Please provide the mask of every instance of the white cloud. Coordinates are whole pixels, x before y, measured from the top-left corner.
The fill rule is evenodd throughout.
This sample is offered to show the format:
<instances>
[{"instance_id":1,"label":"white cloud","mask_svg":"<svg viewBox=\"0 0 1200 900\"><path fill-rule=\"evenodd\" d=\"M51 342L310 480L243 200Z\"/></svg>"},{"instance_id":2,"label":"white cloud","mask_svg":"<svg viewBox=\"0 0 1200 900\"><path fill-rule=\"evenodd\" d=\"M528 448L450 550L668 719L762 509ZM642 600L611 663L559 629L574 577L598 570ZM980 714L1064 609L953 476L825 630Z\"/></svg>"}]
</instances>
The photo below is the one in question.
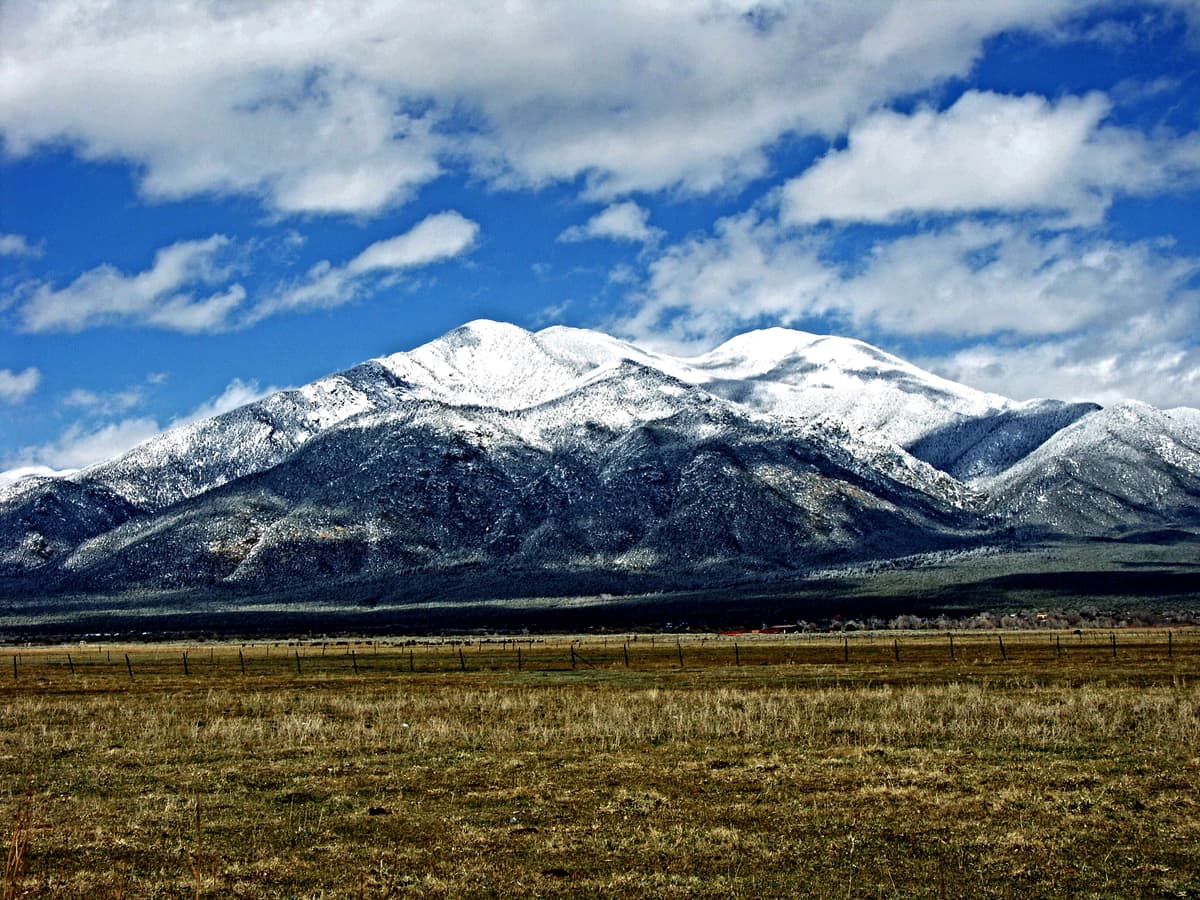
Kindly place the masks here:
<instances>
[{"instance_id":1,"label":"white cloud","mask_svg":"<svg viewBox=\"0 0 1200 900\"><path fill-rule=\"evenodd\" d=\"M75 470L116 456L161 432L161 426L152 417L136 417L98 425L89 425L77 422L71 425L53 441L41 446L23 450L16 461L16 467L45 467L55 470Z\"/></svg>"},{"instance_id":2,"label":"white cloud","mask_svg":"<svg viewBox=\"0 0 1200 900\"><path fill-rule=\"evenodd\" d=\"M832 323L854 336L872 336L905 356L912 340L936 338L969 349L932 359L941 371L972 384L1015 396L1044 395L1153 398L1168 405L1200 405L1200 352L1193 336L1200 331L1200 295L1192 286L1200 261L1173 254L1169 247L1146 242L1128 244L1078 232L1047 233L1019 223L963 224L879 242L850 265L831 262L834 238L797 234L751 212L720 221L711 236L694 238L667 248L650 265L631 314L609 326L638 340L666 348L702 350L741 330L770 323L802 327L815 320ZM1036 367L1054 362L1056 375Z\"/></svg>"},{"instance_id":3,"label":"white cloud","mask_svg":"<svg viewBox=\"0 0 1200 900\"><path fill-rule=\"evenodd\" d=\"M19 373L9 369L0 369L0 403L15 404L23 402L36 390L41 380L41 372L35 367L29 367Z\"/></svg>"},{"instance_id":4,"label":"white cloud","mask_svg":"<svg viewBox=\"0 0 1200 900\"><path fill-rule=\"evenodd\" d=\"M152 267L135 275L126 275L106 264L87 271L65 288L57 289L46 283L38 285L17 310L19 325L29 332L77 331L104 325L140 325L188 333L213 332L229 327L229 318L245 298L245 290L237 284L197 296L196 289L211 289L227 281L231 272L219 262L222 253L232 244L229 238L220 234L205 239L179 242L157 251Z\"/></svg>"},{"instance_id":5,"label":"white cloud","mask_svg":"<svg viewBox=\"0 0 1200 900\"><path fill-rule=\"evenodd\" d=\"M1064 216L1073 223L1093 223L1101 219L1116 194L1142 194L1196 182L1200 172L1200 137L1149 139L1138 132L1102 124L1111 106L1102 94L1063 98L1054 103L1034 95L1015 97L969 90L943 113L925 107L909 115L888 111L876 112L852 126L845 149L832 151L783 188L782 219L789 224L809 224L824 220L892 221L913 214L1037 210Z\"/></svg>"},{"instance_id":6,"label":"white cloud","mask_svg":"<svg viewBox=\"0 0 1200 900\"><path fill-rule=\"evenodd\" d=\"M649 212L634 201L624 201L610 205L593 216L583 225L569 227L557 239L563 242L576 242L591 239L604 239L642 243L649 243L659 240L665 234L662 230L649 225Z\"/></svg>"},{"instance_id":7,"label":"white cloud","mask_svg":"<svg viewBox=\"0 0 1200 900\"><path fill-rule=\"evenodd\" d=\"M174 198L212 191L256 194L280 212L377 213L404 200L450 165L465 159L475 173L500 182L527 185L584 177L590 195L606 198L639 190L712 191L765 172L765 149L789 132L832 134L897 94L918 91L969 71L986 38L1008 28L1051 28L1089 0L998 0L984 5L901 0L829 4L813 0L784 4L720 0L710 3L509 4L363 1L350 12L343 3L306 0L242 3L196 0L167 4L144 0L109 5L55 0L13 0L0 6L0 133L10 154L23 155L48 142L67 141L85 158L131 160L147 197Z\"/></svg>"},{"instance_id":8,"label":"white cloud","mask_svg":"<svg viewBox=\"0 0 1200 900\"><path fill-rule=\"evenodd\" d=\"M190 412L172 421L170 427L174 427L195 422L225 413L254 402L270 394L278 392L280 388L273 386L262 388L256 380L244 381L235 377L220 394L202 403Z\"/></svg>"},{"instance_id":9,"label":"white cloud","mask_svg":"<svg viewBox=\"0 0 1200 900\"><path fill-rule=\"evenodd\" d=\"M8 256L17 257L36 257L42 254L41 246L31 244L25 236L13 233L0 233L0 257Z\"/></svg>"},{"instance_id":10,"label":"white cloud","mask_svg":"<svg viewBox=\"0 0 1200 900\"><path fill-rule=\"evenodd\" d=\"M345 265L338 267L324 260L313 266L304 280L283 290L257 305L249 314L248 321L254 322L281 311L300 308L333 307L349 302L370 288L372 276L392 274L450 259L469 251L475 244L479 230L479 225L452 210L428 216L404 234L373 243Z\"/></svg>"},{"instance_id":11,"label":"white cloud","mask_svg":"<svg viewBox=\"0 0 1200 900\"><path fill-rule=\"evenodd\" d=\"M139 387L132 387L120 391L98 392L83 388L74 388L62 400L63 406L82 410L90 415L105 416L126 412L145 403L145 392Z\"/></svg>"},{"instance_id":12,"label":"white cloud","mask_svg":"<svg viewBox=\"0 0 1200 900\"><path fill-rule=\"evenodd\" d=\"M65 474L118 456L169 428L185 425L224 413L280 390L273 386L262 388L255 380L245 381L234 378L220 394L206 400L190 411L174 418L165 427L151 416L131 417L108 422L81 421L73 423L54 440L39 446L25 448L4 461L6 471L0 471L0 487L29 475L54 475ZM70 395L83 406L94 397L103 402L106 398L102 395L88 396L90 392L80 391Z\"/></svg>"},{"instance_id":13,"label":"white cloud","mask_svg":"<svg viewBox=\"0 0 1200 900\"><path fill-rule=\"evenodd\" d=\"M452 258L473 248L480 227L453 210L428 216L406 233L374 243L344 266L336 267L324 260L311 267L304 279L245 309L246 291L240 283L229 283L236 269L224 260L234 252L233 240L223 235L175 243L158 251L150 269L128 275L107 264L88 270L62 289L45 282L27 287L8 301L16 304L16 325L28 332L76 332L99 326L142 326L193 334L218 332L247 327L279 311L298 308L330 307L346 303L370 289L374 279Z\"/></svg>"},{"instance_id":14,"label":"white cloud","mask_svg":"<svg viewBox=\"0 0 1200 900\"><path fill-rule=\"evenodd\" d=\"M949 378L1019 399L1046 397L1068 400L1083 400L1107 404L1132 397L1164 408L1200 405L1200 349L1175 339L1134 346L1122 339L1122 330L1114 329L1095 335L1017 345L977 344L948 355L919 360L923 365Z\"/></svg>"}]
</instances>

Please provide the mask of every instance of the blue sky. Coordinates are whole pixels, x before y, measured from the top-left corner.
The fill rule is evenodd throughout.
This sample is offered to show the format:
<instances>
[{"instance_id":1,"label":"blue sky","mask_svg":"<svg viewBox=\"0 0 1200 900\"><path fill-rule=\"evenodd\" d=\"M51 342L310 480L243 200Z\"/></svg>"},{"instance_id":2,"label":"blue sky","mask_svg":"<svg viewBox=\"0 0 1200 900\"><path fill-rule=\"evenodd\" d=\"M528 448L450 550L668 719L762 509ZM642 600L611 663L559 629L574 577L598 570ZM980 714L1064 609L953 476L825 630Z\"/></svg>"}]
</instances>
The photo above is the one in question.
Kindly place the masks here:
<instances>
[{"instance_id":1,"label":"blue sky","mask_svg":"<svg viewBox=\"0 0 1200 900\"><path fill-rule=\"evenodd\" d=\"M596 328L671 352L700 352L741 331L774 324L861 338L955 379L1017 398L1039 396L1200 406L1200 3L1042 0L646 4L210 2L4 0L0 15L0 471L67 470L106 458L161 430L379 355L411 348L475 317Z\"/></svg>"}]
</instances>

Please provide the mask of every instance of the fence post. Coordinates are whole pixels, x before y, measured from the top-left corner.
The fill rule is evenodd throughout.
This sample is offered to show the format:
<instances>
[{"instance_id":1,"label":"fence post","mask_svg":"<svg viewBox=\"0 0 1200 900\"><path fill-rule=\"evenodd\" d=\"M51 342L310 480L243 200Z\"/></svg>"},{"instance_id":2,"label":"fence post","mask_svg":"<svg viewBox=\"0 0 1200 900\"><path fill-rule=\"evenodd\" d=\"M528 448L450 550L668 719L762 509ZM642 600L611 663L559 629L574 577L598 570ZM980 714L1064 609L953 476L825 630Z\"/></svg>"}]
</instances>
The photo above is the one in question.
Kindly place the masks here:
<instances>
[{"instance_id":1,"label":"fence post","mask_svg":"<svg viewBox=\"0 0 1200 900\"><path fill-rule=\"evenodd\" d=\"M301 674L301 664L299 655L298 648L294 650L297 675Z\"/></svg>"},{"instance_id":2,"label":"fence post","mask_svg":"<svg viewBox=\"0 0 1200 900\"><path fill-rule=\"evenodd\" d=\"M14 681L18 678L18 660L17 655L14 654L12 658L13 674Z\"/></svg>"},{"instance_id":3,"label":"fence post","mask_svg":"<svg viewBox=\"0 0 1200 900\"><path fill-rule=\"evenodd\" d=\"M684 663L682 651L681 641L677 638L677 650L679 665L682 670L684 667Z\"/></svg>"},{"instance_id":4,"label":"fence post","mask_svg":"<svg viewBox=\"0 0 1200 900\"><path fill-rule=\"evenodd\" d=\"M409 654L410 673L415 672L414 658L414 654L412 649L410 649Z\"/></svg>"},{"instance_id":5,"label":"fence post","mask_svg":"<svg viewBox=\"0 0 1200 900\"><path fill-rule=\"evenodd\" d=\"M1061 635L1056 635L1056 650L1057 656L1061 658L1062 654L1061 641Z\"/></svg>"},{"instance_id":6,"label":"fence post","mask_svg":"<svg viewBox=\"0 0 1200 900\"><path fill-rule=\"evenodd\" d=\"M949 645L950 655L952 662L955 658L954 640L952 632L949 636Z\"/></svg>"},{"instance_id":7,"label":"fence post","mask_svg":"<svg viewBox=\"0 0 1200 900\"><path fill-rule=\"evenodd\" d=\"M351 651L352 663L353 669L355 674L358 674L358 668L356 658L356 654L354 650Z\"/></svg>"},{"instance_id":8,"label":"fence post","mask_svg":"<svg viewBox=\"0 0 1200 900\"><path fill-rule=\"evenodd\" d=\"M1112 653L1112 657L1115 659L1117 656L1117 641L1115 633L1110 634L1111 641Z\"/></svg>"},{"instance_id":9,"label":"fence post","mask_svg":"<svg viewBox=\"0 0 1200 900\"><path fill-rule=\"evenodd\" d=\"M576 667L576 659L573 642L569 646L570 651L571 667L573 671Z\"/></svg>"},{"instance_id":10,"label":"fence post","mask_svg":"<svg viewBox=\"0 0 1200 900\"><path fill-rule=\"evenodd\" d=\"M1002 657L1006 662L1008 659L1004 644L1002 635L998 635L999 644L1002 656Z\"/></svg>"},{"instance_id":11,"label":"fence post","mask_svg":"<svg viewBox=\"0 0 1200 900\"><path fill-rule=\"evenodd\" d=\"M188 665L187 653L185 650L182 655L183 665L185 676L190 676L190 673Z\"/></svg>"},{"instance_id":12,"label":"fence post","mask_svg":"<svg viewBox=\"0 0 1200 900\"><path fill-rule=\"evenodd\" d=\"M460 645L458 652L460 663L460 667L461 671L466 671L465 660L461 646Z\"/></svg>"},{"instance_id":13,"label":"fence post","mask_svg":"<svg viewBox=\"0 0 1200 900\"><path fill-rule=\"evenodd\" d=\"M246 675L246 671L243 652L239 647L239 661L240 665L241 673L244 677Z\"/></svg>"},{"instance_id":14,"label":"fence post","mask_svg":"<svg viewBox=\"0 0 1200 900\"><path fill-rule=\"evenodd\" d=\"M1169 658L1173 656L1173 647L1172 632L1168 631L1168 656Z\"/></svg>"},{"instance_id":15,"label":"fence post","mask_svg":"<svg viewBox=\"0 0 1200 900\"><path fill-rule=\"evenodd\" d=\"M130 678L133 678L133 674L129 655L126 652L125 659L128 673Z\"/></svg>"},{"instance_id":16,"label":"fence post","mask_svg":"<svg viewBox=\"0 0 1200 900\"><path fill-rule=\"evenodd\" d=\"M896 661L900 661L900 654L898 642L898 639L894 639L894 656Z\"/></svg>"},{"instance_id":17,"label":"fence post","mask_svg":"<svg viewBox=\"0 0 1200 900\"><path fill-rule=\"evenodd\" d=\"M71 654L67 653L70 670L72 675L75 675L75 670L72 659Z\"/></svg>"},{"instance_id":18,"label":"fence post","mask_svg":"<svg viewBox=\"0 0 1200 900\"><path fill-rule=\"evenodd\" d=\"M738 644L735 640L734 646L735 656L735 666L740 667L740 653Z\"/></svg>"},{"instance_id":19,"label":"fence post","mask_svg":"<svg viewBox=\"0 0 1200 900\"><path fill-rule=\"evenodd\" d=\"M848 638L844 636L843 641L844 646L843 647L844 652L843 657L845 663L848 663L849 661Z\"/></svg>"},{"instance_id":20,"label":"fence post","mask_svg":"<svg viewBox=\"0 0 1200 900\"><path fill-rule=\"evenodd\" d=\"M523 670L523 663L522 650L518 645L517 650L517 654L518 670L519 672Z\"/></svg>"},{"instance_id":21,"label":"fence post","mask_svg":"<svg viewBox=\"0 0 1200 900\"><path fill-rule=\"evenodd\" d=\"M624 664L625 668L629 668L629 655L628 642L625 642L623 646Z\"/></svg>"}]
</instances>

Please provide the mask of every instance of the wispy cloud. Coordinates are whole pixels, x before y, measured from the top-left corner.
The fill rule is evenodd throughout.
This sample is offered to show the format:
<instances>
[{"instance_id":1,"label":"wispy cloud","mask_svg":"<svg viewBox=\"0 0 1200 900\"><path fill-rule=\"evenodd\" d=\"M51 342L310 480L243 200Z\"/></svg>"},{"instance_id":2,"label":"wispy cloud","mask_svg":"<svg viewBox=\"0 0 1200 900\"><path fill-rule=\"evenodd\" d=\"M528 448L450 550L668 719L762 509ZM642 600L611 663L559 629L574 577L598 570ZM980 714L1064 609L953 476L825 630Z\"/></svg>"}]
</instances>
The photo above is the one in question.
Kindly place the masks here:
<instances>
[{"instance_id":1,"label":"wispy cloud","mask_svg":"<svg viewBox=\"0 0 1200 900\"><path fill-rule=\"evenodd\" d=\"M40 283L17 309L19 326L30 332L73 332L104 325L138 325L188 333L212 332L228 327L231 315L242 303L247 293L240 284L228 284L231 270L222 258L233 242L225 235L214 235L206 239L179 242L157 251L152 267L137 274L124 274L108 264L88 270L63 289Z\"/></svg>"},{"instance_id":2,"label":"wispy cloud","mask_svg":"<svg viewBox=\"0 0 1200 900\"><path fill-rule=\"evenodd\" d=\"M42 255L43 251L40 245L32 244L24 235L12 233L1 233L0 238L0 257L38 257Z\"/></svg>"},{"instance_id":3,"label":"wispy cloud","mask_svg":"<svg viewBox=\"0 0 1200 900\"><path fill-rule=\"evenodd\" d=\"M250 311L247 321L254 322L283 311L305 308L335 307L351 301L369 291L377 279L454 258L468 252L475 244L479 231L479 225L452 210L427 217L407 232L372 244L344 265L336 266L325 260L314 265L299 283L286 287L258 304Z\"/></svg>"},{"instance_id":4,"label":"wispy cloud","mask_svg":"<svg viewBox=\"0 0 1200 900\"><path fill-rule=\"evenodd\" d=\"M235 378L219 394L204 401L191 410L163 425L156 417L143 415L98 422L91 417L72 423L53 440L39 446L27 447L4 460L5 471L0 471L0 487L29 475L64 474L114 458L170 428L181 426L227 412L280 390L275 386L261 387L255 380L246 381ZM78 406L93 413L99 408L94 403L109 404L109 411L118 412L110 403L111 398L80 391L67 396Z\"/></svg>"},{"instance_id":5,"label":"wispy cloud","mask_svg":"<svg viewBox=\"0 0 1200 900\"><path fill-rule=\"evenodd\" d=\"M64 288L44 282L28 286L8 302L15 307L16 325L27 332L77 332L100 326L146 327L192 334L220 332L245 328L284 310L338 306L369 293L384 278L463 255L475 245L480 226L453 210L429 216L405 233L372 244L341 267L324 260L311 267L304 278L273 292L249 306L245 287L234 279L238 271L231 260L239 248L225 235L175 243L158 251L150 268L134 274L124 274L111 265L102 265L85 272Z\"/></svg>"},{"instance_id":6,"label":"wispy cloud","mask_svg":"<svg viewBox=\"0 0 1200 900\"><path fill-rule=\"evenodd\" d=\"M661 239L665 232L649 224L649 211L632 201L623 201L606 207L583 224L566 229L558 237L559 242L577 242L592 239L604 239L640 243L650 243Z\"/></svg>"},{"instance_id":7,"label":"wispy cloud","mask_svg":"<svg viewBox=\"0 0 1200 900\"><path fill-rule=\"evenodd\" d=\"M8 369L0 369L0 403L11 404L18 404L27 399L37 388L41 381L41 371L35 367L30 367L18 372Z\"/></svg>"}]
</instances>

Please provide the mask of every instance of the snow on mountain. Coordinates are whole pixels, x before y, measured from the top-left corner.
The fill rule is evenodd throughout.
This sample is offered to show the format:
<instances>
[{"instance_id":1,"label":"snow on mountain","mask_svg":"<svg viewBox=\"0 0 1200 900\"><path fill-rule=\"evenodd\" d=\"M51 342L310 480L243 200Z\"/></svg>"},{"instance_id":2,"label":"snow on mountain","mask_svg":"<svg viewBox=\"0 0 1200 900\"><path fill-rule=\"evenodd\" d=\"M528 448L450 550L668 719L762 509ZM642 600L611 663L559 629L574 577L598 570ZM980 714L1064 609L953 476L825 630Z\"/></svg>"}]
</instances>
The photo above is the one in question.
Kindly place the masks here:
<instances>
[{"instance_id":1,"label":"snow on mountain","mask_svg":"<svg viewBox=\"0 0 1200 900\"><path fill-rule=\"evenodd\" d=\"M1037 525L1077 534L1105 533L1147 523L1200 521L1200 412L1126 404L1110 409L1048 401L1018 403L947 381L860 342L776 328L744 334L700 356L681 358L646 350L597 332L557 326L534 333L500 323L477 320L409 352L393 354L212 418L168 431L113 460L69 476L20 482L0 497L0 572L19 577L34 573L86 588L231 582L268 586L273 577L386 577L402 569L438 571L479 564L604 570L651 564L676 573L716 566L726 573L802 566L821 560L899 554L971 540L1009 525Z\"/></svg>"},{"instance_id":2,"label":"snow on mountain","mask_svg":"<svg viewBox=\"0 0 1200 900\"><path fill-rule=\"evenodd\" d=\"M863 440L880 439L904 446L958 423L1034 407L1039 401L1023 404L951 382L859 341L772 327L740 335L701 356L682 358L644 350L627 342L587 330L556 325L532 334L512 325L477 320L417 349L378 360L421 396L450 403L517 409L540 403L571 391L589 376L628 361L659 372L760 413L839 423Z\"/></svg>"},{"instance_id":3,"label":"snow on mountain","mask_svg":"<svg viewBox=\"0 0 1200 900\"><path fill-rule=\"evenodd\" d=\"M1001 474L980 481L977 486L991 496L989 508L1010 523L1045 525L1066 533L1102 533L1116 529L1174 524L1200 518L1200 411L1187 409L1162 411L1138 402L1128 401L1090 413L1053 435L1041 446Z\"/></svg>"},{"instance_id":4,"label":"snow on mountain","mask_svg":"<svg viewBox=\"0 0 1200 900\"><path fill-rule=\"evenodd\" d=\"M69 578L109 590L133 582L150 588L222 583L265 587L295 579L386 577L399 571L442 572L471 565L527 567L534 571L615 571L644 567L651 559L662 578L692 577L699 569L726 578L750 570L772 571L837 558L943 547L980 528L980 519L939 494L936 479L951 480L918 462L899 478L846 450L835 437L768 419L629 361L563 396L526 409L507 410L422 400L357 418L314 438L277 466L177 505L152 518L131 520L81 544L64 564Z\"/></svg>"}]
</instances>

